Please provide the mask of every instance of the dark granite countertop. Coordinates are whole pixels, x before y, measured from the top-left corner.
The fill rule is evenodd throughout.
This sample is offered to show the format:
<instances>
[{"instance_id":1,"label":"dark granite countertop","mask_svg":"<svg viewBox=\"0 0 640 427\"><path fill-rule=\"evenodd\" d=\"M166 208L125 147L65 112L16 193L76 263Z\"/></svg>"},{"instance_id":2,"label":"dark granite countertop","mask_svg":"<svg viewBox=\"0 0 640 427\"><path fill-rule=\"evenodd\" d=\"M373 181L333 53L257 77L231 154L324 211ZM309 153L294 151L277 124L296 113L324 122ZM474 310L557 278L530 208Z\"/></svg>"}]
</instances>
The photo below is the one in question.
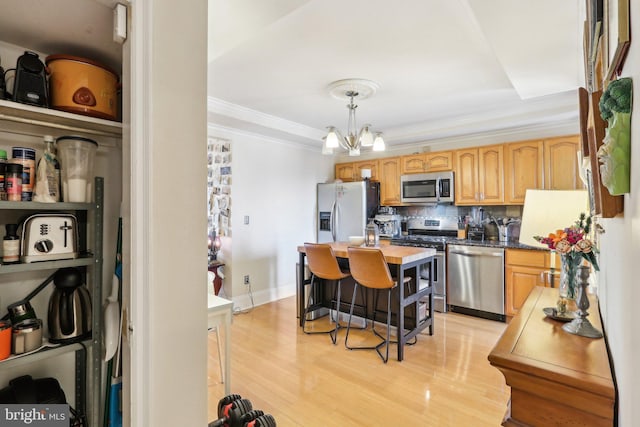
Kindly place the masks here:
<instances>
[{"instance_id":1,"label":"dark granite countertop","mask_svg":"<svg viewBox=\"0 0 640 427\"><path fill-rule=\"evenodd\" d=\"M482 241L477 241L465 239L449 239L446 244L451 244L473 246L494 247L498 248L513 249L540 250L544 251L548 251L548 249L543 247L539 247L522 244L518 242L503 242L486 240Z\"/></svg>"}]
</instances>

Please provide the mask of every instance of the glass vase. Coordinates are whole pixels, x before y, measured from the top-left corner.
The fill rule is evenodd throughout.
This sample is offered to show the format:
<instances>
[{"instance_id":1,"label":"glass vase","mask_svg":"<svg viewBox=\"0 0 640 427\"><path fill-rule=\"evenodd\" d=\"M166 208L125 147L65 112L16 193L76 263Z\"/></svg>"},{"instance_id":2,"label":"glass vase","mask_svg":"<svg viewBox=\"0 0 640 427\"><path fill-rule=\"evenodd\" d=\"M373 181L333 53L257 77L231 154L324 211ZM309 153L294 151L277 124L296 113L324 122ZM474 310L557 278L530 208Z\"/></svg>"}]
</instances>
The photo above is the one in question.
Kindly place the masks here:
<instances>
[{"instance_id":1,"label":"glass vase","mask_svg":"<svg viewBox=\"0 0 640 427\"><path fill-rule=\"evenodd\" d=\"M559 297L575 300L577 296L577 280L576 275L578 270L578 266L581 264L582 258L579 253L573 252L561 255L561 266L559 292Z\"/></svg>"}]
</instances>

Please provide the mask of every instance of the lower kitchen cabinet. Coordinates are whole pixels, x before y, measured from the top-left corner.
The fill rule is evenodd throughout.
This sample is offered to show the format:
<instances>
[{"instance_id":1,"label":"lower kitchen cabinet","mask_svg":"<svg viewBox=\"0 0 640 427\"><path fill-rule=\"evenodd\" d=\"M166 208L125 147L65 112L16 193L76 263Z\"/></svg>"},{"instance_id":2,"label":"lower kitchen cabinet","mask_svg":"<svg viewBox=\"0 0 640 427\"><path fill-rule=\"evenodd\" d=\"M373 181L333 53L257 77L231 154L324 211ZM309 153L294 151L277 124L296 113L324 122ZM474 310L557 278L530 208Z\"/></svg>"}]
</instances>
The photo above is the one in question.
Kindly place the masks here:
<instances>
[{"instance_id":1,"label":"lower kitchen cabinet","mask_svg":"<svg viewBox=\"0 0 640 427\"><path fill-rule=\"evenodd\" d=\"M549 271L550 265L550 252L543 250L507 249L505 252L505 312L506 316L511 317L515 316L523 305L529 294L536 286L551 287L552 284Z\"/></svg>"}]
</instances>

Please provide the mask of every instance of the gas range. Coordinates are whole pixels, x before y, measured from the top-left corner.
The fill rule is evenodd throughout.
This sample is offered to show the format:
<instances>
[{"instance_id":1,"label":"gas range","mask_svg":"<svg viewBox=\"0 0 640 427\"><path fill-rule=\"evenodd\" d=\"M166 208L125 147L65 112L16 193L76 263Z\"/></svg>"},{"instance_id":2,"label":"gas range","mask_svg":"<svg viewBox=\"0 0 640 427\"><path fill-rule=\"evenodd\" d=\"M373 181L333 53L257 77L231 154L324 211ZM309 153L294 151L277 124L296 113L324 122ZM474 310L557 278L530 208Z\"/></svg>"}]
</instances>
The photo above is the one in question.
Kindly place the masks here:
<instances>
[{"instance_id":1,"label":"gas range","mask_svg":"<svg viewBox=\"0 0 640 427\"><path fill-rule=\"evenodd\" d=\"M408 234L410 235L402 236L397 238L391 239L391 244L403 246L411 246L420 247L433 248L440 252L446 250L446 244L453 240L457 240L457 236L432 236L426 235Z\"/></svg>"},{"instance_id":2,"label":"gas range","mask_svg":"<svg viewBox=\"0 0 640 427\"><path fill-rule=\"evenodd\" d=\"M446 244L457 239L457 219L448 218L416 218L410 219L407 223L407 234L391 240L391 244L403 246L412 246L433 248L442 253L446 248Z\"/></svg>"}]
</instances>

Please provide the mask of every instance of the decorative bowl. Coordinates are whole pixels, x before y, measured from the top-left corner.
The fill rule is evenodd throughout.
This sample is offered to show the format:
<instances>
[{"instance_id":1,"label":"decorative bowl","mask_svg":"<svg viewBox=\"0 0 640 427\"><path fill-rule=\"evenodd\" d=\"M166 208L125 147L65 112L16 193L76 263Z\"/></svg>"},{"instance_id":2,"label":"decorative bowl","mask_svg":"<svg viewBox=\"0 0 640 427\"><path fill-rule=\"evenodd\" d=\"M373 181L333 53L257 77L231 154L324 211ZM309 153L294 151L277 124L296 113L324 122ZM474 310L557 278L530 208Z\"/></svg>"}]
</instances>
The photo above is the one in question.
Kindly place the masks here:
<instances>
[{"instance_id":1,"label":"decorative bowl","mask_svg":"<svg viewBox=\"0 0 640 427\"><path fill-rule=\"evenodd\" d=\"M365 240L365 237L363 236L350 236L348 237L350 245L354 245L358 246L363 244Z\"/></svg>"}]
</instances>

